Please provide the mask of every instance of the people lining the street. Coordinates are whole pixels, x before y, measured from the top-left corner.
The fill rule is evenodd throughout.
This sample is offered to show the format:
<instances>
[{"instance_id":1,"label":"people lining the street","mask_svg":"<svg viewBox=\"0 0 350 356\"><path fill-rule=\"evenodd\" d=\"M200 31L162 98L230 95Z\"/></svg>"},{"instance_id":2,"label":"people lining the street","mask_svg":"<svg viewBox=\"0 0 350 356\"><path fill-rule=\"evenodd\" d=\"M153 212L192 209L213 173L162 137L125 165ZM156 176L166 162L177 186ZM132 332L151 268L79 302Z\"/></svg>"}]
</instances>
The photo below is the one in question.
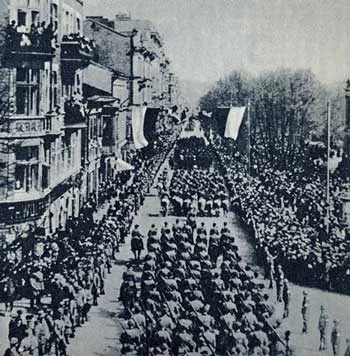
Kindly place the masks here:
<instances>
[{"instance_id":1,"label":"people lining the street","mask_svg":"<svg viewBox=\"0 0 350 356\"><path fill-rule=\"evenodd\" d=\"M15 295L9 304L8 311L11 315L8 338L10 345L4 354L9 355L35 355L42 356L54 353L58 356L67 356L67 346L75 335L76 330L89 320L89 314L92 307L98 305L100 296L105 294L105 281L107 274L111 272L112 261L117 257L120 244L125 242L131 232L131 240L138 234L135 229L131 231L133 220L143 202L144 196L152 183L160 166L164 161L176 135L168 134L165 145L148 153L148 160L142 160L139 153L133 157L132 163L135 168L132 174L120 173L110 182L101 184L104 200L97 201L94 195L90 197L77 218L70 218L64 229L61 225L54 234L42 237L42 253L38 257L33 253L34 245L23 251L21 260L16 261L11 265L12 273L4 269L2 272L9 278L16 291ZM21 297L30 298L30 308L13 310L13 301ZM95 217L99 204L104 202L108 204L105 214L97 221ZM21 241L16 241L9 249L20 247ZM8 261L1 261L5 265Z\"/></svg>"},{"instance_id":2,"label":"people lining the street","mask_svg":"<svg viewBox=\"0 0 350 356\"><path fill-rule=\"evenodd\" d=\"M158 175L162 185L159 190L161 201L168 192L175 215L186 217L185 221L178 219L173 225L167 220L160 230L154 224L145 236L133 221L170 150L178 133L164 135L164 145L155 145L135 155L132 161L135 171L121 174L101 184L100 201L91 196L78 218L71 219L50 236L43 237L40 257L36 258L29 244L22 260L13 262L9 286L32 300L30 310L13 310L13 301L17 298L12 295L8 303L8 312L12 314L9 326L9 346L4 355L67 355L67 348L77 329L89 320L89 312L105 292L104 284L120 246L130 236L130 245L134 257L123 276L119 298L124 306L121 337L122 355L283 355L292 354L289 345L290 332L284 330L276 316L274 303L267 293L264 278L268 280L277 301L283 303L283 318L289 318L291 297L289 280L299 281L300 274L309 273L302 282L308 284L326 282L334 288L338 286L336 278L343 279L348 273L340 268L346 245L335 231L331 237L336 246L324 244L324 226L320 225L325 207L312 205L313 193L307 186L310 182L297 175L298 184L292 184L288 173L267 168L257 176L247 177L243 158L229 153L220 142L212 142L210 165L196 166L200 160L193 156L204 157L201 149L196 151L194 141L188 140L180 144L187 149L178 154L191 154L194 164L184 167L174 164L174 173L168 186L169 172L165 171ZM258 252L264 268L264 277L253 267L244 263L235 243L235 237L226 223L197 224L196 216L218 217L228 212L231 203L248 227L254 232ZM328 314L322 306L318 324L320 335L320 350L327 349L328 327ZM302 333L309 333L310 299L305 290L301 307ZM335 319L330 339L334 356L340 355L341 331L339 321ZM94 217L99 205L105 202L109 207L99 222ZM220 163L219 167L215 162L214 153ZM333 211L335 220L339 211ZM201 148L204 141L197 141Z\"/></svg>"},{"instance_id":3,"label":"people lining the street","mask_svg":"<svg viewBox=\"0 0 350 356\"><path fill-rule=\"evenodd\" d=\"M300 159L304 164L291 162L289 168L275 166L274 162L261 161L261 166L251 165L250 176L247 170L248 165L246 157L238 152L234 146L229 142L216 138L212 143L221 164L221 173L225 176L225 180L231 196L232 205L255 239L258 255L266 271L273 281L274 266L281 265L285 275L289 280L306 285L316 286L341 292L350 293L350 275L347 234L342 219L340 193L343 180L337 171L332 178L332 208L330 212L329 234L327 238L327 205L322 176L325 170L320 161L315 158L315 154L304 154ZM253 150L252 156L257 156L257 160L262 158L256 153L265 150L257 145Z\"/></svg>"}]
</instances>

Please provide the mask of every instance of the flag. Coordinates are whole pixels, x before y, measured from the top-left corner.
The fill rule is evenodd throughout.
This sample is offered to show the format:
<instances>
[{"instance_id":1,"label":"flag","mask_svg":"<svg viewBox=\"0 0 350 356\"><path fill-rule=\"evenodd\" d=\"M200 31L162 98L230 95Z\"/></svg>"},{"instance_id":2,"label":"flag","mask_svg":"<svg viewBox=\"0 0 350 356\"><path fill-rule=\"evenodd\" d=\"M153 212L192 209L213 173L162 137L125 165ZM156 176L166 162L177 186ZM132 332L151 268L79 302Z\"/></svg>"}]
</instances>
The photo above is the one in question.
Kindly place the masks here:
<instances>
[{"instance_id":1,"label":"flag","mask_svg":"<svg viewBox=\"0 0 350 356\"><path fill-rule=\"evenodd\" d=\"M133 107L132 125L133 131L133 136L134 144L136 149L140 149L148 146L149 142L154 140L155 135L157 131L157 126L156 126L159 115L160 110L159 108L137 107Z\"/></svg>"},{"instance_id":2,"label":"flag","mask_svg":"<svg viewBox=\"0 0 350 356\"><path fill-rule=\"evenodd\" d=\"M149 145L144 135L144 121L145 115L147 108L142 106L133 106L132 109L132 128L133 138L134 144L136 149L140 149Z\"/></svg>"},{"instance_id":3,"label":"flag","mask_svg":"<svg viewBox=\"0 0 350 356\"><path fill-rule=\"evenodd\" d=\"M147 108L145 113L144 122L143 128L144 136L148 142L153 141L155 137L157 130L157 122L159 118L160 108Z\"/></svg>"},{"instance_id":4,"label":"flag","mask_svg":"<svg viewBox=\"0 0 350 356\"><path fill-rule=\"evenodd\" d=\"M218 108L215 116L217 123L217 128L221 136L231 138L237 140L238 135L245 111L246 111L246 107L232 107L228 108Z\"/></svg>"}]
</instances>

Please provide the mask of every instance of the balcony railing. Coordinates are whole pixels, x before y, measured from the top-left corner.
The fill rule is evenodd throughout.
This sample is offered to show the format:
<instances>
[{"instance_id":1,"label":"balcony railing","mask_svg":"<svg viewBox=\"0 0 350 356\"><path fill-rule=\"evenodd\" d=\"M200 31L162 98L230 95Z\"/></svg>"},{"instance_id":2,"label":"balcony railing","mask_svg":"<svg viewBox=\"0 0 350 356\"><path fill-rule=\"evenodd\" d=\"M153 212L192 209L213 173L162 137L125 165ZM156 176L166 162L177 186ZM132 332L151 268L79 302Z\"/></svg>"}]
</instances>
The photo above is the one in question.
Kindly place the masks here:
<instances>
[{"instance_id":1,"label":"balcony railing","mask_svg":"<svg viewBox=\"0 0 350 356\"><path fill-rule=\"evenodd\" d=\"M75 127L80 126L86 126L85 119L85 109L84 105L82 101L76 98L71 98L67 100L66 100L64 104L64 109L65 113L64 118L64 126L67 128Z\"/></svg>"},{"instance_id":2,"label":"balcony railing","mask_svg":"<svg viewBox=\"0 0 350 356\"><path fill-rule=\"evenodd\" d=\"M77 34L71 34L63 36L61 44L61 58L62 62L67 62L69 66L79 67L83 67L89 64L91 60L95 59L96 55L95 46L95 42Z\"/></svg>"},{"instance_id":3,"label":"balcony railing","mask_svg":"<svg viewBox=\"0 0 350 356\"><path fill-rule=\"evenodd\" d=\"M43 68L44 63L51 60L54 55L55 48L54 47L54 32L51 24L46 27L32 25L29 31L24 26L18 27L13 23L6 28L5 42L4 65L8 67L22 66L26 65L32 68Z\"/></svg>"}]
</instances>

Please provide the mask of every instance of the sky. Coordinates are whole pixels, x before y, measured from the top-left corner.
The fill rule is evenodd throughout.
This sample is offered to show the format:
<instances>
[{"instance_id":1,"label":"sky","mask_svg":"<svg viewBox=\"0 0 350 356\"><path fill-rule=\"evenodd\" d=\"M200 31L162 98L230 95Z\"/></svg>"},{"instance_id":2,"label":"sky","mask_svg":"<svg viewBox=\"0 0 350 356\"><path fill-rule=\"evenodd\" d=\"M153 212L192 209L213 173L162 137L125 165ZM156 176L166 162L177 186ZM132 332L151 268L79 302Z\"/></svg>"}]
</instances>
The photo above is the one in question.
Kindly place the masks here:
<instances>
[{"instance_id":1,"label":"sky","mask_svg":"<svg viewBox=\"0 0 350 356\"><path fill-rule=\"evenodd\" d=\"M130 12L133 19L149 19L154 23L165 42L166 52L171 60L174 71L182 79L203 82L213 82L226 75L234 69L242 69L254 73L281 67L300 68L311 68L321 81L327 83L345 81L350 75L350 0L344 0L85 0L85 15L101 15L112 19L117 12Z\"/></svg>"}]
</instances>

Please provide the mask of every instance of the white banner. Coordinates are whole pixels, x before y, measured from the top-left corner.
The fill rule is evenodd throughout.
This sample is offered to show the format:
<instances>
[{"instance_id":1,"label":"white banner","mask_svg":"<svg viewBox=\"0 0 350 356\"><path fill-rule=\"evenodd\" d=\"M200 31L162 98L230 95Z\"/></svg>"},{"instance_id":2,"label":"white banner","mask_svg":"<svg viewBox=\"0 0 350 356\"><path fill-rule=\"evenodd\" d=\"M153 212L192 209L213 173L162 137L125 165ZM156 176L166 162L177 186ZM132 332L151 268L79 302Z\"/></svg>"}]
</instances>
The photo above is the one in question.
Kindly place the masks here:
<instances>
[{"instance_id":1,"label":"white banner","mask_svg":"<svg viewBox=\"0 0 350 356\"><path fill-rule=\"evenodd\" d=\"M232 107L229 112L228 115L225 130L224 137L227 137L232 138L235 140L237 139L239 131L243 118L246 108L247 107Z\"/></svg>"},{"instance_id":2,"label":"white banner","mask_svg":"<svg viewBox=\"0 0 350 356\"><path fill-rule=\"evenodd\" d=\"M140 149L147 146L149 144L144 136L144 121L145 115L147 108L145 107L137 106L133 106L132 109L132 126L133 138L134 144L136 149Z\"/></svg>"}]
</instances>

